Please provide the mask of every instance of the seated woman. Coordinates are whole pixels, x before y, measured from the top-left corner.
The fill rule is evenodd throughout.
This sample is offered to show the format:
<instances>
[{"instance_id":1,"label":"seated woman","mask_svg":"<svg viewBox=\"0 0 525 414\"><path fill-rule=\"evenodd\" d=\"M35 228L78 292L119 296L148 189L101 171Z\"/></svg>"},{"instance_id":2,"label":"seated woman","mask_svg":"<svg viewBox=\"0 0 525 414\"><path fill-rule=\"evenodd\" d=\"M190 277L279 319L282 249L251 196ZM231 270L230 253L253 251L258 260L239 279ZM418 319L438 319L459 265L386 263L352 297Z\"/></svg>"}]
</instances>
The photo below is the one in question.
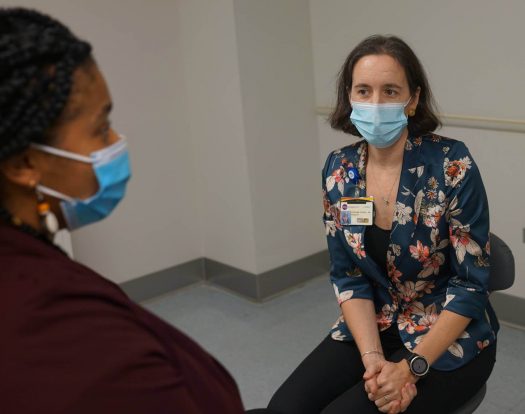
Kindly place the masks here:
<instances>
[{"instance_id":1,"label":"seated woman","mask_svg":"<svg viewBox=\"0 0 525 414\"><path fill-rule=\"evenodd\" d=\"M85 414L104 413L148 414L181 413L244 413L236 383L223 367L189 338L131 301L118 286L69 258L53 242L53 235L60 228L75 229L105 218L123 197L130 172L126 141L111 128L109 118L112 103L106 83L92 56L89 44L77 38L61 23L37 12L23 9L1 8L0 14L0 309L2 333L0 343L0 412L5 414L64 413Z\"/></svg>"},{"instance_id":2,"label":"seated woman","mask_svg":"<svg viewBox=\"0 0 525 414\"><path fill-rule=\"evenodd\" d=\"M450 413L470 399L488 379L495 361L498 322L488 300L489 258L489 214L486 195L478 168L463 142L433 134L440 123L434 113L432 95L422 66L410 47L397 37L373 36L364 40L350 53L341 70L338 82L337 105L331 117L331 127L365 139L329 154L323 171L324 219L331 262L330 276L342 314L327 337L299 366L273 396L268 407L283 414L390 413ZM342 210L350 212L350 223L342 223Z\"/></svg>"}]
</instances>

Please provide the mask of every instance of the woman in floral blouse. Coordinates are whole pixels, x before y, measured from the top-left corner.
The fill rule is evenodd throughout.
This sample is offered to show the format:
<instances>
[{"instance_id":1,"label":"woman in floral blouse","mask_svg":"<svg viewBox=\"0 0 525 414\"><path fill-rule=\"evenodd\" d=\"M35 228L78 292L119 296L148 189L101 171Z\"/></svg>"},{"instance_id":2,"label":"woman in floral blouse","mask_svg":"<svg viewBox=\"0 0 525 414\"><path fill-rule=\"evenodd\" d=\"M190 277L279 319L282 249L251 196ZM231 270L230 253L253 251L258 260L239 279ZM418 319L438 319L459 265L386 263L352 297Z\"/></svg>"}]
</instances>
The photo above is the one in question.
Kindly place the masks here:
<instances>
[{"instance_id":1,"label":"woman in floral blouse","mask_svg":"<svg viewBox=\"0 0 525 414\"><path fill-rule=\"evenodd\" d=\"M498 322L488 300L489 260L489 213L486 195L479 171L466 146L462 142L433 134L440 123L434 112L432 95L422 66L410 47L397 37L372 36L359 44L349 55L340 73L336 108L331 116L331 127L365 139L329 154L323 171L324 219L331 261L330 278L342 313L328 336L302 363L274 395L269 407L281 413L419 413L451 413L470 399L488 379L495 361Z\"/></svg>"}]
</instances>

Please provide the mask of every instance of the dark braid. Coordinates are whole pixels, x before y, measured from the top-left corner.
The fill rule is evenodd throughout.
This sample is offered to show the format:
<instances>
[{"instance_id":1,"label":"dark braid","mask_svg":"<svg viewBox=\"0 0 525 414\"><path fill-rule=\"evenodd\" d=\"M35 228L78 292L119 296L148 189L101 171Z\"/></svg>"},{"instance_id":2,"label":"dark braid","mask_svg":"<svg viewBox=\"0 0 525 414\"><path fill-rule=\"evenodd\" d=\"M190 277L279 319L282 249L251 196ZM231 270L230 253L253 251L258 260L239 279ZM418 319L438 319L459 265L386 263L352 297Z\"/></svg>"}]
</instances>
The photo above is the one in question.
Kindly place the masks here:
<instances>
[{"instance_id":1,"label":"dark braid","mask_svg":"<svg viewBox=\"0 0 525 414\"><path fill-rule=\"evenodd\" d=\"M18 8L0 8L0 161L4 160L28 147L31 142L44 142L49 138L47 134L56 124L66 105L72 89L74 71L80 66L90 61L91 55L91 45L75 37L68 28L53 18L33 10ZM49 241L46 236L27 225L22 223L0 204L0 221L17 227L21 230L45 241Z\"/></svg>"},{"instance_id":2,"label":"dark braid","mask_svg":"<svg viewBox=\"0 0 525 414\"><path fill-rule=\"evenodd\" d=\"M73 35L67 27L50 17L35 11L21 8L0 8L0 161L28 147L31 142L43 142L46 138L46 134L60 116L67 102L72 88L74 70L87 61L91 53L91 46Z\"/></svg>"}]
</instances>

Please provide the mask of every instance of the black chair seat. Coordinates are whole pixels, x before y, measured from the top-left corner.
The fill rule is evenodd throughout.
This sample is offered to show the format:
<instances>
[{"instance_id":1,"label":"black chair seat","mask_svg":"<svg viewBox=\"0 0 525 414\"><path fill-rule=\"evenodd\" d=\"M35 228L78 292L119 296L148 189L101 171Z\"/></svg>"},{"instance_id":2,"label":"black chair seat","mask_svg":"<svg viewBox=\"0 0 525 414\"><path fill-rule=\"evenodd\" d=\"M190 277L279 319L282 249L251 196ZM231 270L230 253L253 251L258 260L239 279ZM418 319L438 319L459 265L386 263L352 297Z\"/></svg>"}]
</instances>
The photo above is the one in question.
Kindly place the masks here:
<instances>
[{"instance_id":1,"label":"black chair seat","mask_svg":"<svg viewBox=\"0 0 525 414\"><path fill-rule=\"evenodd\" d=\"M490 235L490 269L489 292L507 289L513 285L515 277L515 262L512 252L506 243L497 236L492 233ZM471 414L477 409L484 399L487 389L486 383L474 397L469 400L466 404L459 409L451 414Z\"/></svg>"},{"instance_id":2,"label":"black chair seat","mask_svg":"<svg viewBox=\"0 0 525 414\"><path fill-rule=\"evenodd\" d=\"M485 396L487 388L485 383L482 388L478 391L474 397L470 399L467 403L457 410L450 414L470 414L474 412L479 406L482 402Z\"/></svg>"}]
</instances>

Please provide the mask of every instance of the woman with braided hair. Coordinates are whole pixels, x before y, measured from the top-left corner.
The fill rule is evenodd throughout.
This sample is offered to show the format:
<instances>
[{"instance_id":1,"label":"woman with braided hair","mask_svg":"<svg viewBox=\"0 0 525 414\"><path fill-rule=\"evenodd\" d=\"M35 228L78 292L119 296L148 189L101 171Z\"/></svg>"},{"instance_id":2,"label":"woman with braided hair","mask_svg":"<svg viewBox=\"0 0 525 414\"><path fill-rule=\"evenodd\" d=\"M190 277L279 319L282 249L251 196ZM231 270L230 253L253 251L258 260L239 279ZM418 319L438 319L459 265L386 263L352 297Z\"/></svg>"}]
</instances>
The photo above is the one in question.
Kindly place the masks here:
<instances>
[{"instance_id":1,"label":"woman with braided hair","mask_svg":"<svg viewBox=\"0 0 525 414\"><path fill-rule=\"evenodd\" d=\"M130 172L126 141L112 130L109 119L112 104L107 86L91 54L90 45L74 36L63 24L38 12L19 8L1 8L0 13L0 357L0 412L4 414L55 413L125 413L129 414L196 413L242 413L243 408L235 382L220 364L187 337L131 301L116 285L67 257L53 242L54 233L61 228L75 229L102 219L108 215L123 197Z\"/></svg>"}]
</instances>

